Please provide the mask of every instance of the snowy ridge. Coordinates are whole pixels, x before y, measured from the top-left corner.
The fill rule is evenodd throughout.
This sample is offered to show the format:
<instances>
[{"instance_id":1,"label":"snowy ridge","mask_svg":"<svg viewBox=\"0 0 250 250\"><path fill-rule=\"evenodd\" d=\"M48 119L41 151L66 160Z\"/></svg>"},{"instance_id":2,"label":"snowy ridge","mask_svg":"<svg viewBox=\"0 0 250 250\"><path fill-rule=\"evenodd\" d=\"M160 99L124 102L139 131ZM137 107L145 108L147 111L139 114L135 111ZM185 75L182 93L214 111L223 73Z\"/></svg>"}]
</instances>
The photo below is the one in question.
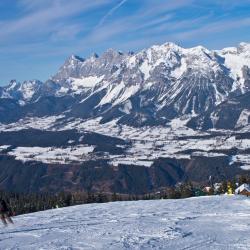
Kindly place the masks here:
<instances>
[{"instance_id":1,"label":"snowy ridge","mask_svg":"<svg viewBox=\"0 0 250 250\"><path fill-rule=\"evenodd\" d=\"M10 82L10 84L3 89L4 91L1 97L4 98L11 98L16 99L20 101L28 102L31 101L34 96L39 93L41 87L43 83L37 80L29 81L25 81L22 83L18 83L18 82L14 80Z\"/></svg>"}]
</instances>

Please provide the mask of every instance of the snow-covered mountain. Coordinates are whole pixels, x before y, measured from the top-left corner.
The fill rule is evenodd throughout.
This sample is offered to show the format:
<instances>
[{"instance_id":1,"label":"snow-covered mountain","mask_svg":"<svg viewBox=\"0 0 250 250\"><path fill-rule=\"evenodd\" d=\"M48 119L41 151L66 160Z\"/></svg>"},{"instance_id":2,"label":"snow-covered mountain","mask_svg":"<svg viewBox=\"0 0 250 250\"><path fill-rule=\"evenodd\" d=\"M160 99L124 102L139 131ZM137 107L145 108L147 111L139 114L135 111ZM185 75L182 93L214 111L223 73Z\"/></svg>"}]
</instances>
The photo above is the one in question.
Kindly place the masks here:
<instances>
[{"instance_id":1,"label":"snow-covered mountain","mask_svg":"<svg viewBox=\"0 0 250 250\"><path fill-rule=\"evenodd\" d=\"M171 250L190 249L205 250L209 249L220 250L226 250L230 249L239 250L248 250L250 244L249 233L250 227L249 223L250 209L249 199L238 196L208 196L206 197L201 197L178 200L156 200L142 201L116 202L101 204L90 204L56 209L18 216L13 218L15 224L8 227L0 229L0 248L5 250L16 249L24 250L43 249L55 250L60 249L108 249L112 250L121 249L162 249Z\"/></svg>"},{"instance_id":2,"label":"snow-covered mountain","mask_svg":"<svg viewBox=\"0 0 250 250\"><path fill-rule=\"evenodd\" d=\"M16 80L12 80L9 85L4 88L3 89L2 98L12 98L16 100L20 101L20 103L25 104L25 103L33 100L34 101L35 100L35 96L39 96L40 94L40 89L43 83L39 81L35 80L31 81L26 81L22 83L17 82Z\"/></svg>"},{"instance_id":3,"label":"snow-covered mountain","mask_svg":"<svg viewBox=\"0 0 250 250\"><path fill-rule=\"evenodd\" d=\"M226 48L219 51L211 51L201 46L187 49L182 48L172 43L165 43L141 51L137 53L123 53L110 49L100 56L94 54L90 58L84 59L74 55L70 56L56 74L44 83L37 81L28 81L21 84L13 80L8 86L1 89L1 98L12 98L23 105L38 101L45 96L61 97L69 95L77 99L73 106L67 110L67 115L80 118L102 117L102 123L119 118L119 122L138 126L142 125L163 124L174 118L187 114L194 116L213 110L216 106L229 98L248 92L250 85L250 44L242 43L236 48Z\"/></svg>"},{"instance_id":4,"label":"snow-covered mountain","mask_svg":"<svg viewBox=\"0 0 250 250\"><path fill-rule=\"evenodd\" d=\"M27 192L34 191L78 190L129 193L145 193L188 180L205 184L211 175L216 182L249 173L250 169L250 100L250 44L242 43L237 47L211 51L201 46L186 49L172 43L165 43L134 53L124 53L110 49L99 56L95 54L86 59L73 55L68 58L55 75L45 82L31 81L20 83L13 81L7 86L0 88L0 185L5 188Z\"/></svg>"}]
</instances>

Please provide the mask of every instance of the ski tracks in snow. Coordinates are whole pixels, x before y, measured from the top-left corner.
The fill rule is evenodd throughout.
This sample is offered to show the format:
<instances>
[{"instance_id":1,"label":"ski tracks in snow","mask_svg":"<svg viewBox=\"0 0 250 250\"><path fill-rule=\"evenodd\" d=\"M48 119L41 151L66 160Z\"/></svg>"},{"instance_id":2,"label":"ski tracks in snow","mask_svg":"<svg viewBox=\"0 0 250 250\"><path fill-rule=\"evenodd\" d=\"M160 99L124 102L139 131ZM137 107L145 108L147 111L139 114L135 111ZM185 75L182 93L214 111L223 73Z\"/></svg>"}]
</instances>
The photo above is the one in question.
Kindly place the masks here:
<instances>
[{"instance_id":1,"label":"ski tracks in snow","mask_svg":"<svg viewBox=\"0 0 250 250\"><path fill-rule=\"evenodd\" d=\"M5 228L0 228L0 249L4 249L8 250L19 249L31 250L36 249L63 249L67 250L92 249L147 249L186 250L199 249L203 250L208 249L216 250L241 249L249 249L250 241L249 237L250 225L250 201L248 198L236 196L215 196L211 197L204 197L179 200L161 200L126 202L118 202L102 204L91 204L57 209L14 217L15 224Z\"/></svg>"}]
</instances>

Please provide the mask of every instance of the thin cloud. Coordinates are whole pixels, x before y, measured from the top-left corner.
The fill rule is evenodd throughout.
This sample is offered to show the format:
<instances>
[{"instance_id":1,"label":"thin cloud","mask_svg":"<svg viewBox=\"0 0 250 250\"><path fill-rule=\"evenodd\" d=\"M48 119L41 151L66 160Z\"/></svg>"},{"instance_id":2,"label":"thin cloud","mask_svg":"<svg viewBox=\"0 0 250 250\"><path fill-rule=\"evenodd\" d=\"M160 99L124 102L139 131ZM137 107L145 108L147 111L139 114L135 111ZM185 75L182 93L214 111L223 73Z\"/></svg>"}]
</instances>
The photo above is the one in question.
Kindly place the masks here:
<instances>
[{"instance_id":1,"label":"thin cloud","mask_svg":"<svg viewBox=\"0 0 250 250\"><path fill-rule=\"evenodd\" d=\"M123 0L120 2L107 12L107 14L105 14L99 22L97 26L98 27L103 25L108 18L108 17L112 16L115 12L117 10L129 0Z\"/></svg>"},{"instance_id":2,"label":"thin cloud","mask_svg":"<svg viewBox=\"0 0 250 250\"><path fill-rule=\"evenodd\" d=\"M210 23L212 24L203 25L202 27L195 29L174 34L176 38L176 39L187 40L191 40L195 38L196 37L206 37L211 35L212 34L224 33L224 32L229 30L241 28L248 27L250 28L250 18L241 18L243 19L231 20L226 20Z\"/></svg>"},{"instance_id":3,"label":"thin cloud","mask_svg":"<svg viewBox=\"0 0 250 250\"><path fill-rule=\"evenodd\" d=\"M112 22L107 23L106 20L113 15L115 11L129 0L123 0L116 5L102 18L98 24L86 38L92 42L90 43L96 43L103 42L116 37L123 33L131 34L131 37L134 32L141 31L144 29L149 29L147 30L155 29L159 26L163 24L167 24L170 19L174 16L173 12L186 6L192 4L195 0L172 0L168 1L162 0L156 0L152 2L151 0L143 0L143 7L138 9L126 16L119 16L112 20Z\"/></svg>"},{"instance_id":4,"label":"thin cloud","mask_svg":"<svg viewBox=\"0 0 250 250\"><path fill-rule=\"evenodd\" d=\"M10 20L0 23L0 42L8 40L12 38L26 39L26 37L31 37L35 38L39 35L41 36L45 36L57 31L58 28L63 28L63 25L72 25L70 18L84 13L93 9L98 8L110 2L112 0L105 0L99 1L95 0L89 1L84 1L77 0L73 1L52 1L52 4L42 8L39 8L34 10L20 18L15 20ZM30 0L25 0L27 6ZM61 23L61 25L57 24Z\"/></svg>"}]
</instances>

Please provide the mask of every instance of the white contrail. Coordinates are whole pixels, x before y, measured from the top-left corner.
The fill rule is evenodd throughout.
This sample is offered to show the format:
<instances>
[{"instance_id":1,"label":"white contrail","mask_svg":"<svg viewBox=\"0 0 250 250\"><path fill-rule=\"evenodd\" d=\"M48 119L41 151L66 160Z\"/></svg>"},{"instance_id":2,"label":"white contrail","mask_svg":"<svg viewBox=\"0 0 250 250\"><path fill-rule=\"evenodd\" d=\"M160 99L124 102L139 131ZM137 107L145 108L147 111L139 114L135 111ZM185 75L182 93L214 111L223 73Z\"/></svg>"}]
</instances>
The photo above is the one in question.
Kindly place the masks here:
<instances>
[{"instance_id":1,"label":"white contrail","mask_svg":"<svg viewBox=\"0 0 250 250\"><path fill-rule=\"evenodd\" d=\"M120 2L107 12L107 14L103 16L103 17L98 24L97 27L101 26L106 20L109 16L110 16L119 8L129 0L123 0Z\"/></svg>"}]
</instances>

